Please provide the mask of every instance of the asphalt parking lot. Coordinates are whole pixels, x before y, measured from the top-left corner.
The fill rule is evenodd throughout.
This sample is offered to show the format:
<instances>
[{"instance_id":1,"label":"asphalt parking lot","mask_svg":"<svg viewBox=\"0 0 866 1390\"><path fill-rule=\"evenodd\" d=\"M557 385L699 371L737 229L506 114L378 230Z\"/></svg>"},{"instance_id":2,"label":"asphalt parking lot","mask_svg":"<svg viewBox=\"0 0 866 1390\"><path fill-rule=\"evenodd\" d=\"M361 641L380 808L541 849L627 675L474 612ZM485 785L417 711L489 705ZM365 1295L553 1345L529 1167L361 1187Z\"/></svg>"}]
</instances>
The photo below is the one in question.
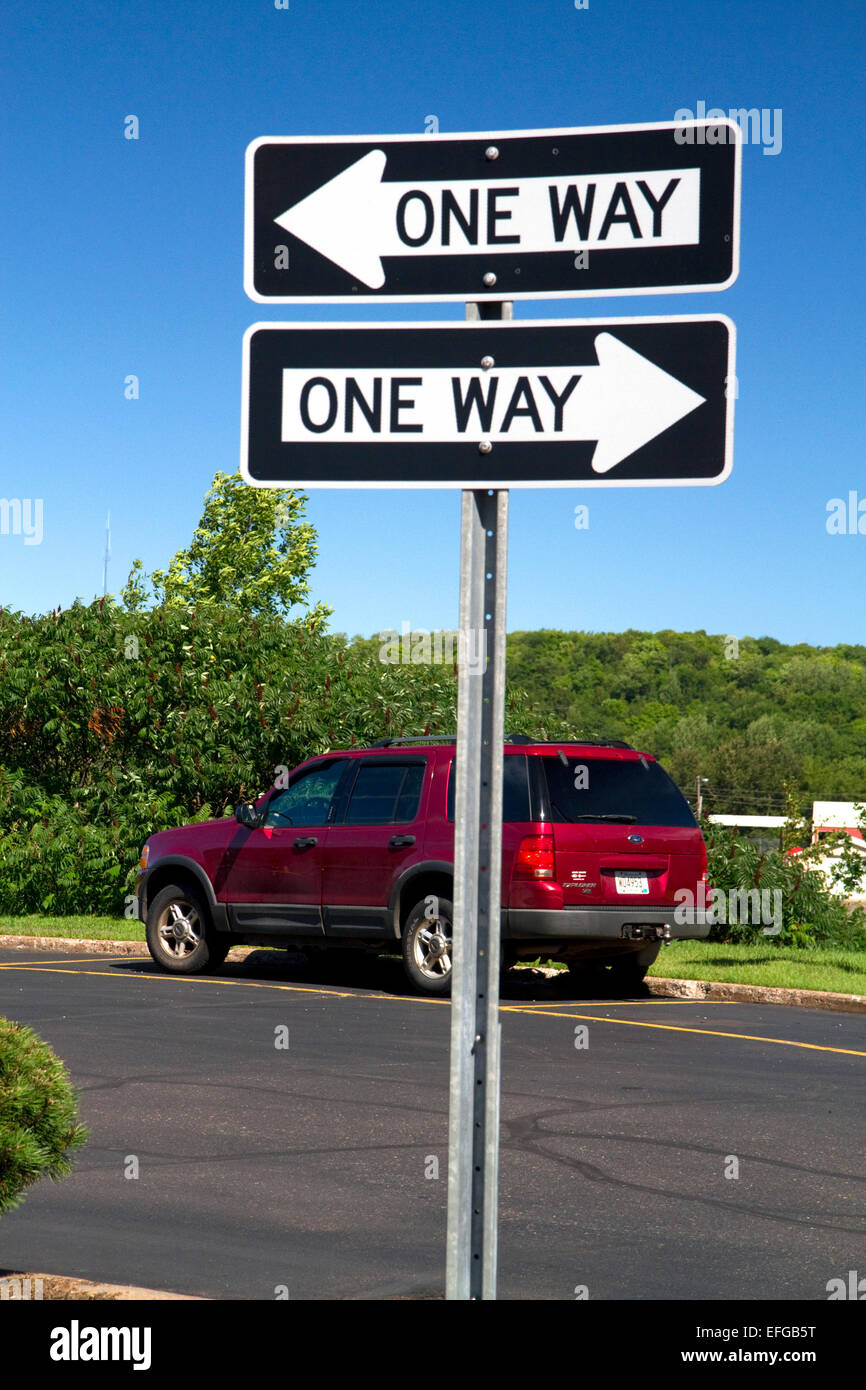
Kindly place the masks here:
<instances>
[{"instance_id":1,"label":"asphalt parking lot","mask_svg":"<svg viewBox=\"0 0 866 1390\"><path fill-rule=\"evenodd\" d=\"M408 995L398 961L333 962L321 978L300 960L259 954L215 977L172 978L145 960L7 950L0 951L0 1013L37 1029L69 1066L91 1136L70 1178L37 1185L0 1227L0 1265L232 1299L423 1298L443 1295L446 1208L449 1003ZM567 978L549 982L529 976L509 981L503 995L500 1298L571 1300L584 1285L592 1299L827 1299L827 1281L866 1267L863 1151L866 1016L767 1006L642 998L614 1000L575 998Z\"/></svg>"}]
</instances>

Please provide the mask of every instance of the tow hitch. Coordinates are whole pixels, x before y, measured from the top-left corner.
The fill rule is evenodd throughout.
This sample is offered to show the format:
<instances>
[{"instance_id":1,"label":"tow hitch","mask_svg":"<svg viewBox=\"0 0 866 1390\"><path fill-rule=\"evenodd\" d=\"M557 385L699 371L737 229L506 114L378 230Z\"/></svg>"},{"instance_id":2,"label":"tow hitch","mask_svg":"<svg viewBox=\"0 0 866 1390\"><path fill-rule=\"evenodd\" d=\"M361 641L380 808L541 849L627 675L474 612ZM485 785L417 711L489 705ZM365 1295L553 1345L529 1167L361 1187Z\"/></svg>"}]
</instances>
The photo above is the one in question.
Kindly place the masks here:
<instances>
[{"instance_id":1,"label":"tow hitch","mask_svg":"<svg viewBox=\"0 0 866 1390\"><path fill-rule=\"evenodd\" d=\"M659 925L632 925L624 925L622 934L625 939L636 940L656 941L668 944L671 940L671 928L669 924Z\"/></svg>"}]
</instances>

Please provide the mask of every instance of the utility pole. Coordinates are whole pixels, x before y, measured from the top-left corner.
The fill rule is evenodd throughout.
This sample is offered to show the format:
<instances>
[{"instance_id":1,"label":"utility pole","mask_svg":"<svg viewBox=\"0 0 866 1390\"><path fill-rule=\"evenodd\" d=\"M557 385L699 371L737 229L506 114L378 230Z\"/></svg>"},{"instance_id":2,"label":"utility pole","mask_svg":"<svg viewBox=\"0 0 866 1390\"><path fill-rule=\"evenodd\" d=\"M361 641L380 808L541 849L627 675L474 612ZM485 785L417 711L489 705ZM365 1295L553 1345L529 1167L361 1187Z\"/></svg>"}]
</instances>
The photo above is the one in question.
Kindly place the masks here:
<instances>
[{"instance_id":1,"label":"utility pole","mask_svg":"<svg viewBox=\"0 0 866 1390\"><path fill-rule=\"evenodd\" d=\"M703 798L702 789L702 784L708 784L709 778L699 776L696 778L697 792L697 818L699 822L702 815Z\"/></svg>"}]
</instances>

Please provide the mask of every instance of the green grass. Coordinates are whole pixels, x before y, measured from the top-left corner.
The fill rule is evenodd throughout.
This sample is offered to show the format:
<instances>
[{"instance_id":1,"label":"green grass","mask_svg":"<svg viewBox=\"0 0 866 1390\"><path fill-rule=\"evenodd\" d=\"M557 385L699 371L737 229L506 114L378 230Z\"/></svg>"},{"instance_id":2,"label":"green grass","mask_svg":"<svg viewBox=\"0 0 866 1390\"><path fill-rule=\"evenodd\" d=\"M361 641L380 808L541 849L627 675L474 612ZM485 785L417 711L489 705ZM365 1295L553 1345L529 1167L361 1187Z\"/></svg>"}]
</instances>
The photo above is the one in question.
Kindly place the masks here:
<instances>
[{"instance_id":1,"label":"green grass","mask_svg":"<svg viewBox=\"0 0 866 1390\"><path fill-rule=\"evenodd\" d=\"M62 917L31 915L16 917L0 915L0 935L17 935L108 940L145 941L144 924L135 919L89 915Z\"/></svg>"},{"instance_id":2,"label":"green grass","mask_svg":"<svg viewBox=\"0 0 866 1390\"><path fill-rule=\"evenodd\" d=\"M866 995L866 952L827 948L803 949L779 946L725 944L703 941L679 941L663 947L649 974L655 976L736 983Z\"/></svg>"}]
</instances>

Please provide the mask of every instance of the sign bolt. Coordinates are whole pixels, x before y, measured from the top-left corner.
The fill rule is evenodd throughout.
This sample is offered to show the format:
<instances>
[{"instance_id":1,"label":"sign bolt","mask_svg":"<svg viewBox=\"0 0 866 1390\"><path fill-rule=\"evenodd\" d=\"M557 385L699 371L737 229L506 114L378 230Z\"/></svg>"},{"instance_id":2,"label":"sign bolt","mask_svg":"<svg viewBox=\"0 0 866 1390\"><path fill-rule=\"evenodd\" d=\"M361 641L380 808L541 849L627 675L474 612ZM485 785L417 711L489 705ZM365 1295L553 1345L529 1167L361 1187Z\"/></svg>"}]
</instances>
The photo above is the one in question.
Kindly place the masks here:
<instances>
[{"instance_id":1,"label":"sign bolt","mask_svg":"<svg viewBox=\"0 0 866 1390\"><path fill-rule=\"evenodd\" d=\"M488 146L485 151L486 160L493 161L499 158L499 149L494 146Z\"/></svg>"},{"instance_id":2,"label":"sign bolt","mask_svg":"<svg viewBox=\"0 0 866 1390\"><path fill-rule=\"evenodd\" d=\"M480 360L480 365L482 369L487 370L491 369L495 364L495 360L492 356L486 355Z\"/></svg>"},{"instance_id":3,"label":"sign bolt","mask_svg":"<svg viewBox=\"0 0 866 1390\"><path fill-rule=\"evenodd\" d=\"M492 450L492 445L490 441L485 439L479 443L478 448L479 453L484 454L489 454Z\"/></svg>"},{"instance_id":4,"label":"sign bolt","mask_svg":"<svg viewBox=\"0 0 866 1390\"><path fill-rule=\"evenodd\" d=\"M494 272L486 272L483 277L483 282L485 286L490 287L496 286L497 278Z\"/></svg>"}]
</instances>

